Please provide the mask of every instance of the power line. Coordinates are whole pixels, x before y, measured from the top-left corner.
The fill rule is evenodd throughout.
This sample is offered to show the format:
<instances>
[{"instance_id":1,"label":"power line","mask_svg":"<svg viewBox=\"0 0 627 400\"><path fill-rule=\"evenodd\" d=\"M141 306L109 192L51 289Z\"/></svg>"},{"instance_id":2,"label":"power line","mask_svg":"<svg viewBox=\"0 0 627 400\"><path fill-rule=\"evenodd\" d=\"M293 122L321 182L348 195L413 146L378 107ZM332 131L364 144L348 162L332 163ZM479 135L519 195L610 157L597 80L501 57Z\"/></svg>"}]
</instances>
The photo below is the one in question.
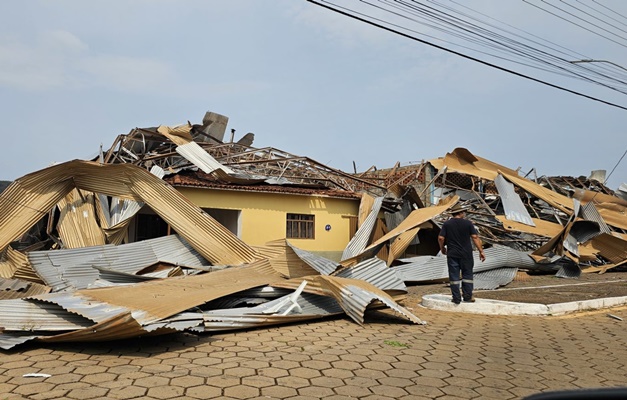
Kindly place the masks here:
<instances>
[{"instance_id":1,"label":"power line","mask_svg":"<svg viewBox=\"0 0 627 400\"><path fill-rule=\"evenodd\" d=\"M373 21L374 17L366 16L365 14L357 13L368 18L364 18L354 14L356 11L338 5L324 0L320 0L331 5L323 4L314 0L307 0L308 2L348 17L368 24L384 30L415 41L479 63L538 83L573 94L593 100L598 102L625 110L627 110L627 107L576 91L509 69L477 58L436 44L405 33L400 31Z\"/></svg>"}]
</instances>

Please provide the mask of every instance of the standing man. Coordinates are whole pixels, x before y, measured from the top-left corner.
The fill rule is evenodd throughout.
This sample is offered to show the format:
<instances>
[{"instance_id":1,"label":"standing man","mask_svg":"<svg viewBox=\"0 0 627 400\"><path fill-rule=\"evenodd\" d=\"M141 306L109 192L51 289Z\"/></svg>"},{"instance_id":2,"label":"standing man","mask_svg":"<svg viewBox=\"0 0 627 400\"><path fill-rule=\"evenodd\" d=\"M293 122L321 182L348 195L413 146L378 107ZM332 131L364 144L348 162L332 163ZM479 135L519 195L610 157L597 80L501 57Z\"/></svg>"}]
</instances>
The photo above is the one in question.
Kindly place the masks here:
<instances>
[{"instance_id":1,"label":"standing man","mask_svg":"<svg viewBox=\"0 0 627 400\"><path fill-rule=\"evenodd\" d=\"M476 228L470 220L465 219L465 211L459 204L455 204L450 211L453 217L443 223L438 239L440 249L442 253L447 256L447 262L452 300L456 305L462 302L462 294L464 302L473 302L475 301L472 295L473 289L473 272L474 262L471 238L479 252L481 262L485 261L485 255ZM460 271L461 273L461 288L462 293L460 295Z\"/></svg>"}]
</instances>

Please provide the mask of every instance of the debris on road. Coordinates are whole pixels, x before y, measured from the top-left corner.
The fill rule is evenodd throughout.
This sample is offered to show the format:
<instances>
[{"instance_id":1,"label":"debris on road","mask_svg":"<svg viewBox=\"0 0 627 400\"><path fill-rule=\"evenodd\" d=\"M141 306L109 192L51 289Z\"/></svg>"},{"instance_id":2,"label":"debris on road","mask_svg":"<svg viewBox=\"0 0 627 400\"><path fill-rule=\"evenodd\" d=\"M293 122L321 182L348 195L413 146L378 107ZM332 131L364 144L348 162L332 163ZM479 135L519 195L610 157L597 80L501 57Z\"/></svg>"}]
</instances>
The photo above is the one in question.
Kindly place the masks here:
<instances>
[{"instance_id":1,"label":"debris on road","mask_svg":"<svg viewBox=\"0 0 627 400\"><path fill-rule=\"evenodd\" d=\"M475 287L488 290L507 285L522 271L552 273L559 277L576 278L582 273L615 270L627 264L627 202L594 178L542 177L532 179L459 148L442 157L406 167L346 173L310 159L271 148L252 148L253 133L239 140L223 141L227 117L208 112L202 124L133 129L129 134L118 136L109 150L103 151L96 160L71 160L29 174L11 183L0 195L0 348L7 349L32 340L47 342L112 340L182 331L197 333L250 328L311 320L344 313L360 325L368 309L386 307L414 324L426 323L402 305L408 283L447 280L446 258L438 254L437 235L453 204L461 204L478 229L486 248L486 262L475 262ZM263 192L361 201L356 215L345 215L351 234L338 258L298 247L287 235L262 245L248 243L233 231L240 217L227 218L227 203L213 216L185 195L187 189L198 187L253 193L263 187ZM315 213L327 211L313 204L311 210L288 212L287 230L297 238L313 238ZM137 217L149 215L149 222L166 228L165 236L140 238ZM329 223L323 229L328 232L335 228Z\"/></svg>"}]
</instances>

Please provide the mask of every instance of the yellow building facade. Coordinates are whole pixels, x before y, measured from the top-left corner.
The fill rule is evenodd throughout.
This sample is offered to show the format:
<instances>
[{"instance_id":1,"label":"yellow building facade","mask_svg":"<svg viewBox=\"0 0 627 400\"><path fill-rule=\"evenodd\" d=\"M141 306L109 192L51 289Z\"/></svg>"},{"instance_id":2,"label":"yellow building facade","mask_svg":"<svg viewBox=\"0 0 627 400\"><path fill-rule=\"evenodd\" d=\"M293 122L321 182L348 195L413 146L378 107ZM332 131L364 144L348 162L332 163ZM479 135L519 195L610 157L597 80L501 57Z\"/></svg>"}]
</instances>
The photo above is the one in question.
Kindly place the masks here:
<instances>
[{"instance_id":1,"label":"yellow building facade","mask_svg":"<svg viewBox=\"0 0 627 400\"><path fill-rule=\"evenodd\" d=\"M355 229L360 200L357 195L350 197L337 197L321 194L306 194L282 192L271 193L260 191L225 190L213 188L183 187L174 187L192 202L204 210L246 243L253 246L263 245L270 241L287 238L294 246L334 260L339 260ZM294 216L308 219L303 222L296 221L296 226L309 225L308 238L296 238L289 228L290 221Z\"/></svg>"}]
</instances>

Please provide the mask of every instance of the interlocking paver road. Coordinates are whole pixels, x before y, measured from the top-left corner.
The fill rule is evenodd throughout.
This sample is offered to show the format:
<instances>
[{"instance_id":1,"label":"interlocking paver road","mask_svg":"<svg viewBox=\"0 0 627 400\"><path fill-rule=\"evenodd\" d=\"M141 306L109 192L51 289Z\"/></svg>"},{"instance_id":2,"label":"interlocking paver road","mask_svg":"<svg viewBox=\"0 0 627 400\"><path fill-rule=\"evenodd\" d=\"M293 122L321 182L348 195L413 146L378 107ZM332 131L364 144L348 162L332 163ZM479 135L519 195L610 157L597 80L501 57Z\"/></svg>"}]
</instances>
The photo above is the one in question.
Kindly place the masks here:
<instances>
[{"instance_id":1,"label":"interlocking paver road","mask_svg":"<svg viewBox=\"0 0 627 400\"><path fill-rule=\"evenodd\" d=\"M178 334L101 344L26 345L11 352L0 354L0 399L165 399L174 398L197 399L468 399L517 399L537 392L561 389L626 386L627 379L627 308L620 308L559 317L497 316L440 312L415 307L414 312L430 324L423 326L411 325L387 312L370 312L366 325L360 326L345 318L240 332L201 336ZM47 373L49 378L23 378L26 373ZM625 317L625 322L609 317L608 313Z\"/></svg>"}]
</instances>

